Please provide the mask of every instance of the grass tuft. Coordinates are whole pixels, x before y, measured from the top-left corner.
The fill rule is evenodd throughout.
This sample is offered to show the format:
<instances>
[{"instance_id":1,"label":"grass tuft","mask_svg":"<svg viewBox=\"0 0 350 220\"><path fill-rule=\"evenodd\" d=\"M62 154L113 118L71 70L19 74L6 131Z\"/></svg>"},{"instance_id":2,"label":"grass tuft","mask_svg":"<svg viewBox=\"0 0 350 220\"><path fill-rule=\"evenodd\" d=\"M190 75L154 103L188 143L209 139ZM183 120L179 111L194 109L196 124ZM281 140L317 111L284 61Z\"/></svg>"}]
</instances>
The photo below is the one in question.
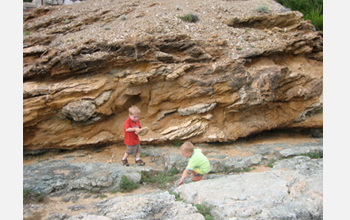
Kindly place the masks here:
<instances>
[{"instance_id":1,"label":"grass tuft","mask_svg":"<svg viewBox=\"0 0 350 220\"><path fill-rule=\"evenodd\" d=\"M269 9L268 6L264 5L259 5L256 7L256 11L258 12L265 13L269 13Z\"/></svg>"},{"instance_id":2,"label":"grass tuft","mask_svg":"<svg viewBox=\"0 0 350 220\"><path fill-rule=\"evenodd\" d=\"M323 152L315 152L313 153L302 154L299 156L304 156L308 157L312 159L316 159L323 158Z\"/></svg>"},{"instance_id":3,"label":"grass tuft","mask_svg":"<svg viewBox=\"0 0 350 220\"><path fill-rule=\"evenodd\" d=\"M139 188L139 185L133 181L128 179L125 175L121 177L123 178L122 179L119 185L120 187L120 191L123 192L130 192L134 190Z\"/></svg>"},{"instance_id":4,"label":"grass tuft","mask_svg":"<svg viewBox=\"0 0 350 220\"><path fill-rule=\"evenodd\" d=\"M272 158L266 166L272 168L273 168L274 164L276 161L277 160L273 158L273 160Z\"/></svg>"},{"instance_id":5,"label":"grass tuft","mask_svg":"<svg viewBox=\"0 0 350 220\"><path fill-rule=\"evenodd\" d=\"M44 197L42 194L35 192L34 191L27 188L26 188L24 189L23 190L23 202L24 204L41 202L43 201Z\"/></svg>"},{"instance_id":6,"label":"grass tuft","mask_svg":"<svg viewBox=\"0 0 350 220\"><path fill-rule=\"evenodd\" d=\"M156 171L152 170L153 171L145 171L141 173L141 181L139 182L143 183L155 185L156 187L164 189L167 187L167 183L172 182L178 178L175 175L176 171L174 169L172 172L172 170L168 173L160 171Z\"/></svg>"},{"instance_id":7,"label":"grass tuft","mask_svg":"<svg viewBox=\"0 0 350 220\"><path fill-rule=\"evenodd\" d=\"M211 213L211 210L215 207L207 203L202 203L204 204L197 204L195 205L198 210L198 212L204 216L205 220L213 220L215 219L211 216L210 211Z\"/></svg>"},{"instance_id":8,"label":"grass tuft","mask_svg":"<svg viewBox=\"0 0 350 220\"><path fill-rule=\"evenodd\" d=\"M197 15L190 13L188 14L187 14L183 16L179 16L177 17L185 21L195 23L193 22L197 22L199 19Z\"/></svg>"}]
</instances>

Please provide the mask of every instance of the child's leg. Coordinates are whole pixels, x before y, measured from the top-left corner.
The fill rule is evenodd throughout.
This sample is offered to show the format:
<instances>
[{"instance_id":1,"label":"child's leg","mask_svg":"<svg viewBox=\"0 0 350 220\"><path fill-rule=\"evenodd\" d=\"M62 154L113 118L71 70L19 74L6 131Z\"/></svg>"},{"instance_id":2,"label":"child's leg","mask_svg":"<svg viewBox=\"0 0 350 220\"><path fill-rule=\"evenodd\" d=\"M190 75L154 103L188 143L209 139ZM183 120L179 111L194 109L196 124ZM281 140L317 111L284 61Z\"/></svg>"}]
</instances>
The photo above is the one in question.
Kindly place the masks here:
<instances>
[{"instance_id":1,"label":"child's leg","mask_svg":"<svg viewBox=\"0 0 350 220\"><path fill-rule=\"evenodd\" d=\"M192 179L194 181L198 181L202 179L203 178L203 174L201 174L193 170L192 173L194 176Z\"/></svg>"},{"instance_id":2,"label":"child's leg","mask_svg":"<svg viewBox=\"0 0 350 220\"><path fill-rule=\"evenodd\" d=\"M145 165L145 162L144 162L140 159L141 155L140 157L141 151L141 147L139 143L136 149L136 162L135 160L136 164L144 166L142 165Z\"/></svg>"},{"instance_id":3,"label":"child's leg","mask_svg":"<svg viewBox=\"0 0 350 220\"><path fill-rule=\"evenodd\" d=\"M192 171L193 176L201 176L203 175L196 172L197 171Z\"/></svg>"},{"instance_id":4,"label":"child's leg","mask_svg":"<svg viewBox=\"0 0 350 220\"><path fill-rule=\"evenodd\" d=\"M136 160L140 159L140 152L137 152L136 155Z\"/></svg>"},{"instance_id":5,"label":"child's leg","mask_svg":"<svg viewBox=\"0 0 350 220\"><path fill-rule=\"evenodd\" d=\"M130 155L126 153L125 153L122 159L124 160L128 158L127 157Z\"/></svg>"},{"instance_id":6,"label":"child's leg","mask_svg":"<svg viewBox=\"0 0 350 220\"><path fill-rule=\"evenodd\" d=\"M129 166L129 164L127 158L129 155L127 152L129 151L129 147L127 146L126 145L127 149L121 161L122 161L123 165L124 167L124 165Z\"/></svg>"}]
</instances>

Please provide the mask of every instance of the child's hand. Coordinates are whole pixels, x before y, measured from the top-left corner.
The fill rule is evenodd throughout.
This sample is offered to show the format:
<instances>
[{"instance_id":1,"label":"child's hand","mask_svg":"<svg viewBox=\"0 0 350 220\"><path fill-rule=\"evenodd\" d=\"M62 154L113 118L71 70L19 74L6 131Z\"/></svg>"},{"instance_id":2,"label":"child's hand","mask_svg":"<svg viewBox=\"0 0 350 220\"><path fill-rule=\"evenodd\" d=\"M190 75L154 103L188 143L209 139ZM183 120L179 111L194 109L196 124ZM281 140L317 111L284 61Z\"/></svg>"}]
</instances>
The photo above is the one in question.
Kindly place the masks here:
<instances>
[{"instance_id":1,"label":"child's hand","mask_svg":"<svg viewBox=\"0 0 350 220\"><path fill-rule=\"evenodd\" d=\"M176 185L181 186L179 185L183 184L183 180L179 180L181 181Z\"/></svg>"},{"instance_id":2,"label":"child's hand","mask_svg":"<svg viewBox=\"0 0 350 220\"><path fill-rule=\"evenodd\" d=\"M139 128L135 128L135 132L137 135L138 131L139 133L141 129Z\"/></svg>"}]
</instances>

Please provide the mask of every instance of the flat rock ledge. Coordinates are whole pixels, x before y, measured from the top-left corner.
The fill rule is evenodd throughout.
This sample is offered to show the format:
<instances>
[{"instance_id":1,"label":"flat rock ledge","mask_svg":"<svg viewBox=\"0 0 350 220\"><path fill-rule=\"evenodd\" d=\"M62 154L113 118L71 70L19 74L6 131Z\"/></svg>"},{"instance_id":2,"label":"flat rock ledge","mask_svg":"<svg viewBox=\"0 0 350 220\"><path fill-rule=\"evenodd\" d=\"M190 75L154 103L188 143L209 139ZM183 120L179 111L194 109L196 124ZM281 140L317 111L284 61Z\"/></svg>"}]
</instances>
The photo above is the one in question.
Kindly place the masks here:
<instances>
[{"instance_id":1,"label":"flat rock ledge","mask_svg":"<svg viewBox=\"0 0 350 220\"><path fill-rule=\"evenodd\" d=\"M211 211L211 215L216 219L319 219L323 219L323 159L312 159L302 156L298 156L291 159L282 160L275 163L274 168L268 171L259 173L247 173L240 175L235 175L225 176L220 178L191 183L178 187L175 191L181 195L180 197L189 203L200 204L207 203L214 207Z\"/></svg>"},{"instance_id":2,"label":"flat rock ledge","mask_svg":"<svg viewBox=\"0 0 350 220\"><path fill-rule=\"evenodd\" d=\"M151 171L153 168L146 166L142 167L138 166L123 167L119 164L95 163L71 163L67 160L42 162L24 166L24 187L51 196L63 196L62 200L75 200L76 204L68 208L74 211L81 211L76 214L50 213L46 220L61 219L59 220L92 219L103 220L130 219L205 219L198 211L195 204L210 206L210 215L217 219L323 219L323 159L311 159L306 156L295 156L301 153L322 152L322 148L310 145L296 147L292 149L283 149L273 154L282 156L279 161L274 162L274 167L268 171L243 173L232 172L222 176L219 170L211 173L204 179L198 182L192 182L188 177L183 185L176 187L177 181L166 190L157 190L151 193L135 194L104 199L87 204L80 204L78 196L93 192L100 193L120 190L119 184L123 175L134 181L139 183L141 178L141 172ZM228 166L229 161L235 169L243 163L248 165L253 163L261 164L261 154L238 159L232 158L217 161ZM37 210L45 209L44 205L31 204L24 206L24 215L28 217ZM168 164L179 165L179 161L174 158L169 158ZM267 149L263 147L257 147L262 155Z\"/></svg>"},{"instance_id":3,"label":"flat rock ledge","mask_svg":"<svg viewBox=\"0 0 350 220\"><path fill-rule=\"evenodd\" d=\"M23 179L23 188L27 188L44 195L59 196L65 195L71 192L88 192L99 193L115 191L119 191L120 189L119 185L124 174L129 180L136 182L140 182L142 171L150 171L152 168L145 166L135 166L125 167L120 164L111 164L99 162L97 163L71 163L67 161L59 161L43 162L24 166L23 171L24 172Z\"/></svg>"}]
</instances>

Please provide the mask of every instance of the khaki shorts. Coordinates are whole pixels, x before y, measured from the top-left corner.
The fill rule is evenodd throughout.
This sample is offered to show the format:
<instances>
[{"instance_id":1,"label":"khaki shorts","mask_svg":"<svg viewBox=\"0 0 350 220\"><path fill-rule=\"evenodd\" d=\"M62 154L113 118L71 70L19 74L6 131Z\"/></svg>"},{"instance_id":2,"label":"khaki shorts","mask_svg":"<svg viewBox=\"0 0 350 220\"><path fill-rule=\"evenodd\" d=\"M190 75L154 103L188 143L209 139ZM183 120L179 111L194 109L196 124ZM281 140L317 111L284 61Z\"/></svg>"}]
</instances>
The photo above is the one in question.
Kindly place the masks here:
<instances>
[{"instance_id":1,"label":"khaki shorts","mask_svg":"<svg viewBox=\"0 0 350 220\"><path fill-rule=\"evenodd\" d=\"M132 146L126 145L127 148L126 153L129 155L133 155L139 152L141 152L141 148L140 144L136 144L138 145L134 145Z\"/></svg>"}]
</instances>

